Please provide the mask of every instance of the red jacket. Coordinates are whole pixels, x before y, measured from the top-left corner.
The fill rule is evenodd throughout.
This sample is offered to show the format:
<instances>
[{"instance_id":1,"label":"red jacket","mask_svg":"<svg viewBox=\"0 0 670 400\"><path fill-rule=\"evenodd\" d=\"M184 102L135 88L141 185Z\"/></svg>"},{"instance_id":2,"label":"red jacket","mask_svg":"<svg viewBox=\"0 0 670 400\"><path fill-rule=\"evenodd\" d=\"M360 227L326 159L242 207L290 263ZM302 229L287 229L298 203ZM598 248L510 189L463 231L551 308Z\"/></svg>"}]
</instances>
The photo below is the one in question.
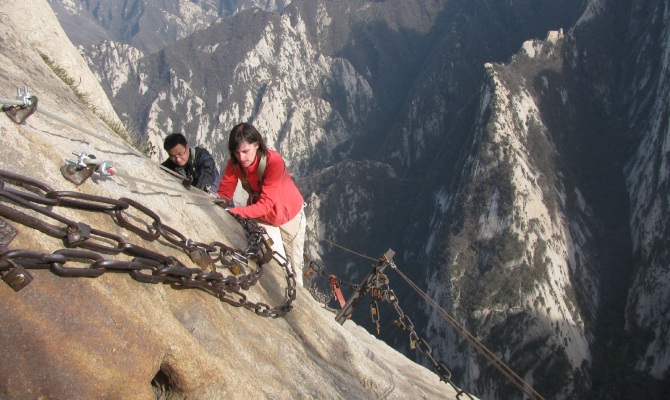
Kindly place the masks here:
<instances>
[{"instance_id":1,"label":"red jacket","mask_svg":"<svg viewBox=\"0 0 670 400\"><path fill-rule=\"evenodd\" d=\"M259 161L258 155L252 165L246 169L247 177L251 190L255 192L260 192L260 199L252 205L250 196L247 207L233 207L230 212L246 218L256 219L275 226L280 226L292 219L300 212L304 201L302 196L287 170L280 154L273 150L268 150L266 169L262 174L263 179L262 188L259 188L257 172ZM238 182L241 177L242 165L233 165L232 160L228 160L225 170L218 189L217 194L232 199Z\"/></svg>"}]
</instances>

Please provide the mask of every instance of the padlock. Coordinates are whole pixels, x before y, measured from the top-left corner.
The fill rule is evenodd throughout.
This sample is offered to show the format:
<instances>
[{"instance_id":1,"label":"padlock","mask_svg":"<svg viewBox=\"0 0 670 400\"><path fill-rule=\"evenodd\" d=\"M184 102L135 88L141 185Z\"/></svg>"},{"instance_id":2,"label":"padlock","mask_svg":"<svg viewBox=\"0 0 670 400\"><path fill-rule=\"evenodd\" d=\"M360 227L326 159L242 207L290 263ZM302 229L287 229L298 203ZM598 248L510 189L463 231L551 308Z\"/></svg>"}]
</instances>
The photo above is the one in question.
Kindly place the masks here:
<instances>
[{"instance_id":1,"label":"padlock","mask_svg":"<svg viewBox=\"0 0 670 400\"><path fill-rule=\"evenodd\" d=\"M8 272L4 274L2 278L13 290L17 292L22 289L29 284L30 284L33 278L24 268L12 262L10 263L14 266Z\"/></svg>"},{"instance_id":2,"label":"padlock","mask_svg":"<svg viewBox=\"0 0 670 400\"><path fill-rule=\"evenodd\" d=\"M2 218L0 218L0 249L7 247L12 240L16 237L17 233L16 229L14 228Z\"/></svg>"},{"instance_id":3,"label":"padlock","mask_svg":"<svg viewBox=\"0 0 670 400\"><path fill-rule=\"evenodd\" d=\"M210 257L206 253L203 249L197 248L189 253L190 259L202 269L206 271L212 269L212 261Z\"/></svg>"}]
</instances>

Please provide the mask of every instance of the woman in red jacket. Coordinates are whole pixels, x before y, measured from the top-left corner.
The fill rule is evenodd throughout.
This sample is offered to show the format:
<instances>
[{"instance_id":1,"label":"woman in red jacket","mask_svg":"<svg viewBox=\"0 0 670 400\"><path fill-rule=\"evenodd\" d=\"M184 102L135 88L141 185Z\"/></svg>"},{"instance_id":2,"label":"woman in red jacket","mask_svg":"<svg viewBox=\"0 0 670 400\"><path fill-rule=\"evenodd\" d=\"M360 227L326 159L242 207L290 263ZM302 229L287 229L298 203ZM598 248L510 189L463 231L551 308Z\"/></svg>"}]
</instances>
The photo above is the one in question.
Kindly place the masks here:
<instances>
[{"instance_id":1,"label":"woman in red jacket","mask_svg":"<svg viewBox=\"0 0 670 400\"><path fill-rule=\"evenodd\" d=\"M294 270L297 284L303 285L302 273L304 241L306 222L303 206L303 197L291 177L280 154L273 150L268 149L262 137L255 127L247 123L240 123L231 129L228 145L230 156L225 168L217 193L220 197L232 199L239 179L249 196L246 206L236 207L228 208L228 211L239 216L256 220L263 224L279 228L285 254ZM272 238L271 229L266 229Z\"/></svg>"}]
</instances>

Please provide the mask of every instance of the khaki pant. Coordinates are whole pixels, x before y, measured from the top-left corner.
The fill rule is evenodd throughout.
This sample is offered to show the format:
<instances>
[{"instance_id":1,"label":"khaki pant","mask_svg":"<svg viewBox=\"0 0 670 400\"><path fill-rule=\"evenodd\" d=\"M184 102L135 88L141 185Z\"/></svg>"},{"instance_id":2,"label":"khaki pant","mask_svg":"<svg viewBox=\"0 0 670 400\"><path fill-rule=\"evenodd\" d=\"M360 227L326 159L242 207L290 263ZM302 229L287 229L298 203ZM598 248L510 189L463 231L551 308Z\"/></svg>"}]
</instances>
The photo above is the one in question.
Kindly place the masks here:
<instances>
[{"instance_id":1,"label":"khaki pant","mask_svg":"<svg viewBox=\"0 0 670 400\"><path fill-rule=\"evenodd\" d=\"M266 229L268 235L273 241L272 249L283 256L288 260L295 275L296 282L299 286L303 286L303 270L304 260L303 256L306 225L306 219L303 207L298 214L292 219L286 223L278 227L262 223L258 223Z\"/></svg>"}]
</instances>

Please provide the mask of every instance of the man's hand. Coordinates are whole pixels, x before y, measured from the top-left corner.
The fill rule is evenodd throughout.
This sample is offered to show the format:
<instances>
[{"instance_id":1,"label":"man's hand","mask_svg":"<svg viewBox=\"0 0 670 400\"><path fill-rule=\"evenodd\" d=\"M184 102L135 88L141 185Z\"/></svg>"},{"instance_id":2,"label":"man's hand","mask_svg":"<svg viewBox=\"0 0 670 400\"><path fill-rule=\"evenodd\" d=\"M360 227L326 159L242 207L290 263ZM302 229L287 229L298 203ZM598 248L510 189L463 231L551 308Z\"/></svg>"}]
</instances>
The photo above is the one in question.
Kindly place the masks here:
<instances>
[{"instance_id":1,"label":"man's hand","mask_svg":"<svg viewBox=\"0 0 670 400\"><path fill-rule=\"evenodd\" d=\"M193 177L186 177L182 180L182 184L185 188L190 190L190 188L192 185Z\"/></svg>"},{"instance_id":2,"label":"man's hand","mask_svg":"<svg viewBox=\"0 0 670 400\"><path fill-rule=\"evenodd\" d=\"M213 200L215 204L227 210L235 206L233 201L230 199L226 197L220 197Z\"/></svg>"}]
</instances>

